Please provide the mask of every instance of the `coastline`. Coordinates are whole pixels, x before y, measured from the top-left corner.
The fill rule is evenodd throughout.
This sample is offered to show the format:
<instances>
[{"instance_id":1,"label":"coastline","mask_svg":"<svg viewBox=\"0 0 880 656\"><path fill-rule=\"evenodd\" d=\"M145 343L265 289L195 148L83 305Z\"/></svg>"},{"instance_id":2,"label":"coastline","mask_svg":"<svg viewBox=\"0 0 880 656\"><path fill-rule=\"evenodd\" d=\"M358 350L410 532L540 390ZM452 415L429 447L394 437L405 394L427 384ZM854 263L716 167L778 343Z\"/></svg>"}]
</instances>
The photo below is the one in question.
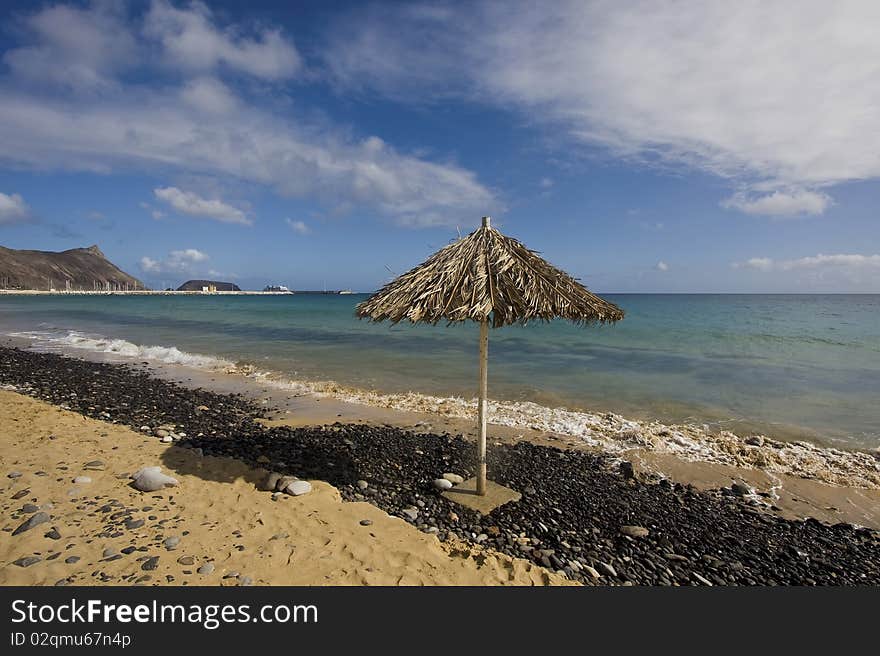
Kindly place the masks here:
<instances>
[{"instance_id":1,"label":"coastline","mask_svg":"<svg viewBox=\"0 0 880 656\"><path fill-rule=\"evenodd\" d=\"M243 477L250 486L267 472L254 472L260 467L313 480L330 482L344 501L366 502L404 521L417 533L432 533L432 545L467 541L470 549L486 549L548 568L559 576L585 583L685 585L704 584L848 584L880 581L880 541L876 532L842 523L831 525L811 519L797 522L781 518L761 497L740 497L728 489L704 490L647 474L627 475L617 459L583 449L557 448L523 440L499 441L490 448L490 476L524 493L523 500L482 516L450 504L430 484L443 470L471 474L474 447L468 440L438 429L420 433L365 422L296 429L281 425L267 426L268 405L242 395L222 395L199 388L170 383L146 368L88 362L54 355L4 349L3 382L10 388L93 417L135 428L131 439L155 450L166 470L174 476L194 475L202 481L228 483ZM206 474L204 458L224 458L252 473L239 475ZM172 447L164 447L154 435L157 426L171 422L180 434ZM50 471L66 465L61 458L28 465ZM125 456L124 446L109 439L101 446ZM40 457L38 449L17 449L15 458ZM52 474L68 490L73 472ZM50 440L31 429L25 431L25 440ZM37 562L21 576L35 575L42 563ZM153 464L140 458L125 469ZM55 445L65 445L64 435L56 435ZM361 478L369 482L365 489L353 483ZM87 506L72 517L89 516ZM322 530L337 531L332 521ZM139 574L128 569L119 576Z\"/></svg>"}]
</instances>

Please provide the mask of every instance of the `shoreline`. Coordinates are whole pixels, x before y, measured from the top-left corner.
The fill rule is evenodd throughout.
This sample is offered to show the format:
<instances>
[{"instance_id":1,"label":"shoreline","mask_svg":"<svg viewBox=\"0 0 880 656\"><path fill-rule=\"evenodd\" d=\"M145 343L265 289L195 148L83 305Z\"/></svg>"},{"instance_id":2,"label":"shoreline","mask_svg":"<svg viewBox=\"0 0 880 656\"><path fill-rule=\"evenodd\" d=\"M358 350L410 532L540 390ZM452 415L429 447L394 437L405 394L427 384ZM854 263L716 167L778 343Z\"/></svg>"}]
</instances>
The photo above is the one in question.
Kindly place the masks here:
<instances>
[{"instance_id":1,"label":"shoreline","mask_svg":"<svg viewBox=\"0 0 880 656\"><path fill-rule=\"evenodd\" d=\"M171 423L179 434L173 448L207 457L224 457L248 465L331 483L346 501L367 502L444 541L464 540L513 557L523 557L578 582L608 584L832 584L880 582L880 541L876 532L842 523L830 525L813 520L793 521L780 518L758 497L739 497L728 489L705 490L646 474L628 476L615 459L582 449L561 449L520 440L497 443L490 448L490 476L524 493L523 500L500 508L484 518L437 495L430 482L444 470L470 475L473 464L473 446L466 438L442 431L415 433L390 426L345 423L307 428L266 425L267 406L240 395L227 396L171 383L139 367L97 363L54 355L5 349L0 379L18 390L100 419L133 426L145 443L160 446L155 426ZM183 466L170 456L162 461L172 475ZM364 489L354 483L362 478L368 483ZM198 474L198 465L181 473Z\"/></svg>"},{"instance_id":2,"label":"shoreline","mask_svg":"<svg viewBox=\"0 0 880 656\"><path fill-rule=\"evenodd\" d=\"M839 487L880 490L880 449L846 449L799 439L775 439L759 433L739 434L707 425L665 423L651 419L633 419L611 412L600 413L547 407L528 401L489 401L490 424L496 433L530 439L549 437L625 458L631 456L651 462L669 461L668 456L694 465L721 465L735 469L733 476L749 478L754 471L763 473L755 482L775 490L791 477L811 480ZM416 393L384 393L342 385L335 382L291 379L280 373L216 357L182 352L173 347L140 346L120 339L78 338L40 344L27 337L6 337L6 344L31 346L100 361L127 363L143 360L162 374L175 378L189 378L224 389L231 389L248 394L263 394L277 405L289 406L292 399L299 399L295 409L301 414L316 411L320 406L307 400L339 405L341 415L356 418L363 415L373 421L402 425L403 418L416 417L429 424L441 423L468 435L476 418L476 400Z\"/></svg>"}]
</instances>

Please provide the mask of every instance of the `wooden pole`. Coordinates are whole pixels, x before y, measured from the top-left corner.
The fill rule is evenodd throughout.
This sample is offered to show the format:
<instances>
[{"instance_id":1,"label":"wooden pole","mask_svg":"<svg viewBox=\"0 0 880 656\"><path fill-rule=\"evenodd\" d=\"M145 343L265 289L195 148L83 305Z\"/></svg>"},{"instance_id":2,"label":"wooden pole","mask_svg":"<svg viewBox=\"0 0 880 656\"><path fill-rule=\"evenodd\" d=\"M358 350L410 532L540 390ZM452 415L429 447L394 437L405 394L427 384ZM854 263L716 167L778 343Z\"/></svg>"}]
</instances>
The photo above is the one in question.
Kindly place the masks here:
<instances>
[{"instance_id":1,"label":"wooden pole","mask_svg":"<svg viewBox=\"0 0 880 656\"><path fill-rule=\"evenodd\" d=\"M486 453L487 423L487 399L488 377L488 319L482 319L480 326L480 376L478 410L479 431L478 448L477 494L482 496L486 495L487 476Z\"/></svg>"}]
</instances>

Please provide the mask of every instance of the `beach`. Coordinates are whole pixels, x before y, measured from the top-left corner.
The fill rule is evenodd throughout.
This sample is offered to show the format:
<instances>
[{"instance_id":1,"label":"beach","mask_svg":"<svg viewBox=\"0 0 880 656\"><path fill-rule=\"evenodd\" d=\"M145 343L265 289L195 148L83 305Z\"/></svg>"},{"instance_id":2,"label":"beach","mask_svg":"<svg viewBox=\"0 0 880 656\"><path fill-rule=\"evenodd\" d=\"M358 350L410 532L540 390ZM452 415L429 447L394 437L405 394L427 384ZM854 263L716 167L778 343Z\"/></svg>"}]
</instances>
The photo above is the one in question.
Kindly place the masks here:
<instances>
[{"instance_id":1,"label":"beach","mask_svg":"<svg viewBox=\"0 0 880 656\"><path fill-rule=\"evenodd\" d=\"M880 539L867 525L876 520L877 493L869 487L842 487L805 479L791 480L801 506L734 474L743 470L665 463L676 475L658 476L647 457L625 459L543 434L530 439L501 434L490 444L489 477L523 493L523 499L482 516L442 497L431 482L447 471L466 477L473 473L473 443L442 421L398 415L398 426L364 412L362 417L327 417L354 411L334 404L309 417L303 396L295 399L300 411L275 405L256 388L250 394L209 391L180 368L161 374L154 367L95 362L3 347L0 381L4 385L2 427L13 439L3 446L5 530L11 532L27 520L26 502L49 515L49 521L4 541L1 568L7 584L105 583L236 584L525 584L570 583L620 585L791 584L860 584L880 582ZM127 476L144 466L160 466L180 484L150 495L133 491ZM299 498L260 490L271 471L311 481L313 491ZM215 386L240 384L240 378L213 376ZM296 568L285 563L291 552L305 556ZM217 574L199 575L196 569L209 561ZM162 426L174 435L169 443L157 437ZM27 567L12 564L22 558L39 558ZM100 469L85 471L85 463L101 461ZM67 552L82 558L69 569ZM93 480L76 486L72 479L84 475ZM854 525L846 513L865 517ZM164 541L181 538L169 551ZM324 401L309 397L312 409ZM54 529L61 538L44 537Z\"/></svg>"}]
</instances>

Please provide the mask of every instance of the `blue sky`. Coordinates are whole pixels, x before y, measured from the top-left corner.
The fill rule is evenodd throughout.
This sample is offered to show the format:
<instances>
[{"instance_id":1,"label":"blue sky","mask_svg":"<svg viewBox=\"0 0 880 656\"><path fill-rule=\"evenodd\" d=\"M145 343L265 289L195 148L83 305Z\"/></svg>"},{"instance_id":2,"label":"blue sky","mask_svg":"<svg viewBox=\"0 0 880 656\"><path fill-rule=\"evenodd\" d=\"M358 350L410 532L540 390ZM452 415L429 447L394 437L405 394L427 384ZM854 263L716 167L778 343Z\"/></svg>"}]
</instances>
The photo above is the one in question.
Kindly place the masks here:
<instances>
[{"instance_id":1,"label":"blue sky","mask_svg":"<svg viewBox=\"0 0 880 656\"><path fill-rule=\"evenodd\" d=\"M4 3L0 25L0 245L56 251L96 243L115 263L153 286L177 284L190 277L230 279L249 289L276 282L300 289L326 287L371 290L478 224L481 215L602 292L880 292L880 232L876 207L880 192L880 4L871 2L531 3L195 3L156 0L139 2Z\"/></svg>"}]
</instances>

